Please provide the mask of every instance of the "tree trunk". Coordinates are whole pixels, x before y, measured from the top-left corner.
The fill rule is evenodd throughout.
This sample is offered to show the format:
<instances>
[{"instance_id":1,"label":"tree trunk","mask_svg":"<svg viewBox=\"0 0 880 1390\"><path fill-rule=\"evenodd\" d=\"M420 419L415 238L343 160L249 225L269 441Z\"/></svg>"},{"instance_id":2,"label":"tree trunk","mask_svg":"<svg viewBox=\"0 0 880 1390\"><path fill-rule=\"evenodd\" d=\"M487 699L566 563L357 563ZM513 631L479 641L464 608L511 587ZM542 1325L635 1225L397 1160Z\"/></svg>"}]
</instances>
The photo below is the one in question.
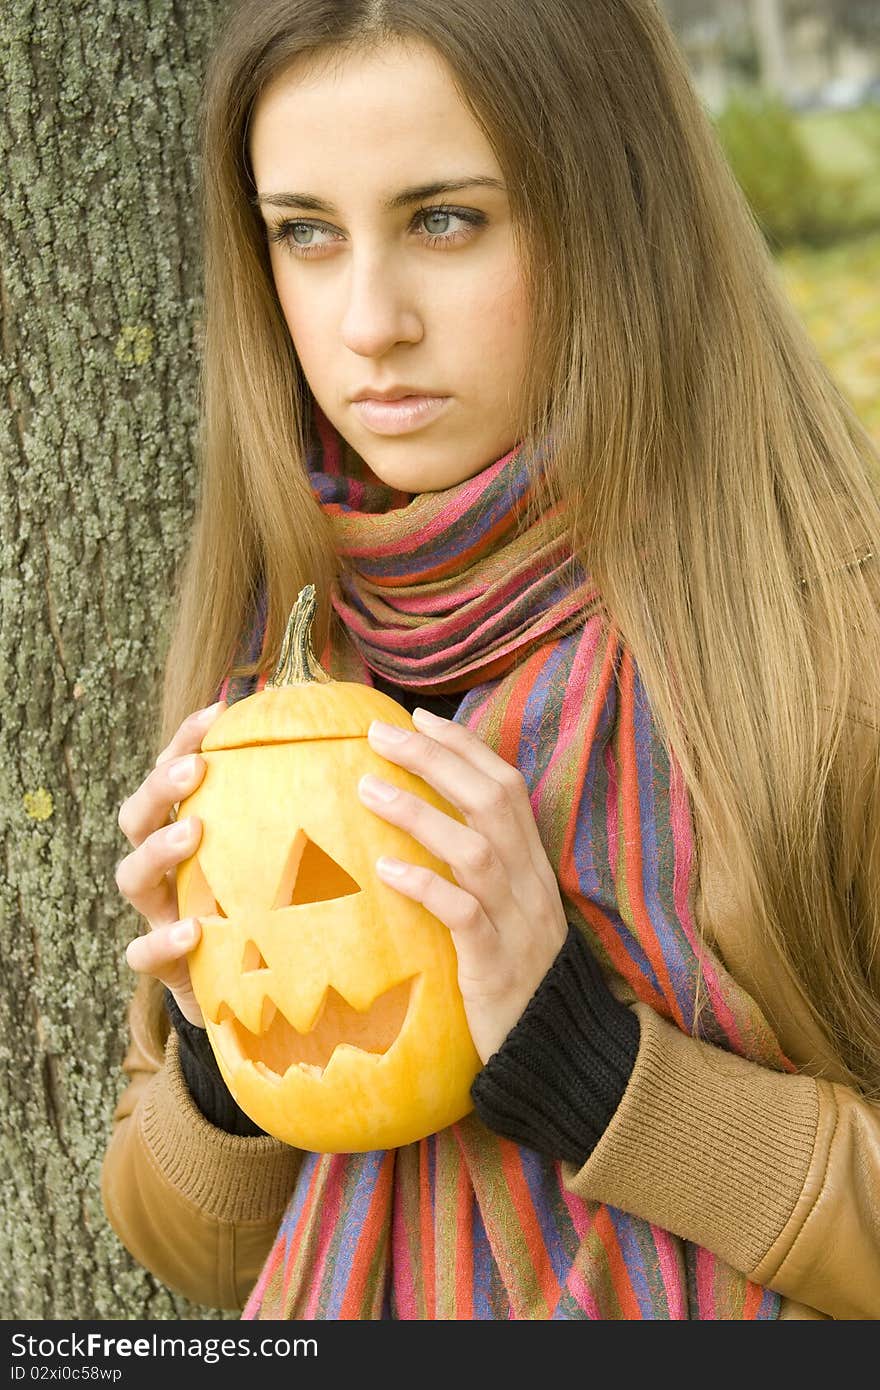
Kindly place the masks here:
<instances>
[{"instance_id":1,"label":"tree trunk","mask_svg":"<svg viewBox=\"0 0 880 1390\"><path fill-rule=\"evenodd\" d=\"M784 98L790 94L790 81L783 0L750 0L754 33L759 56L762 84L769 90Z\"/></svg>"},{"instance_id":2,"label":"tree trunk","mask_svg":"<svg viewBox=\"0 0 880 1390\"><path fill-rule=\"evenodd\" d=\"M154 692L169 612L169 580L187 542L195 499L196 343L201 282L194 197L197 107L206 54L222 8L210 0L4 0L0 12L0 256L3 359L0 410L2 565L0 648L0 761L3 855L0 871L2 1185L0 1196L1 1317L11 1319L223 1318L231 1314L192 1307L134 1263L107 1224L100 1201L99 1171L121 1078L127 1005L134 983L123 949L140 925L115 888L114 867L130 848L116 825L119 805L148 772L147 752L158 715Z\"/></svg>"}]
</instances>

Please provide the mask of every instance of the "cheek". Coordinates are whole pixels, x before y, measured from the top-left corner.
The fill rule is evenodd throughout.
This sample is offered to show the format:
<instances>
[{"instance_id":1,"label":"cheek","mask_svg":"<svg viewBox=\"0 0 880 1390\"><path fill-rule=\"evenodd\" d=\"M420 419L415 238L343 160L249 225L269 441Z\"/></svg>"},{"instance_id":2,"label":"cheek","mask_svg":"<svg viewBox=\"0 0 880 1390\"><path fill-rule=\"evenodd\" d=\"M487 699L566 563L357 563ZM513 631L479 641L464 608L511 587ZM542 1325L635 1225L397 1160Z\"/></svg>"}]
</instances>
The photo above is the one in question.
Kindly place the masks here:
<instances>
[{"instance_id":1,"label":"cheek","mask_svg":"<svg viewBox=\"0 0 880 1390\"><path fill-rule=\"evenodd\" d=\"M496 389L503 395L511 381L521 372L527 360L530 340L530 313L524 284L516 274L499 271L495 276L482 278L460 303L456 333L473 379L495 384Z\"/></svg>"},{"instance_id":2,"label":"cheek","mask_svg":"<svg viewBox=\"0 0 880 1390\"><path fill-rule=\"evenodd\" d=\"M299 267L292 257L281 248L273 247L269 254L275 288L287 328L303 370L310 380L320 380L333 360L329 336L326 330L327 308L320 286L320 277L295 273Z\"/></svg>"},{"instance_id":3,"label":"cheek","mask_svg":"<svg viewBox=\"0 0 880 1390\"><path fill-rule=\"evenodd\" d=\"M312 344L316 344L320 339L319 317L309 302L307 293L304 294L301 285L294 294L292 278L286 275L283 263L278 261L273 254L272 262L273 274L277 295L288 330L300 356L309 355Z\"/></svg>"},{"instance_id":4,"label":"cheek","mask_svg":"<svg viewBox=\"0 0 880 1390\"><path fill-rule=\"evenodd\" d=\"M333 352L333 336L326 331L326 318L321 302L310 299L308 292L299 284L296 295L282 277L276 277L276 284L281 309L302 371L313 391L323 404L325 393L329 397L338 376L338 354Z\"/></svg>"}]
</instances>

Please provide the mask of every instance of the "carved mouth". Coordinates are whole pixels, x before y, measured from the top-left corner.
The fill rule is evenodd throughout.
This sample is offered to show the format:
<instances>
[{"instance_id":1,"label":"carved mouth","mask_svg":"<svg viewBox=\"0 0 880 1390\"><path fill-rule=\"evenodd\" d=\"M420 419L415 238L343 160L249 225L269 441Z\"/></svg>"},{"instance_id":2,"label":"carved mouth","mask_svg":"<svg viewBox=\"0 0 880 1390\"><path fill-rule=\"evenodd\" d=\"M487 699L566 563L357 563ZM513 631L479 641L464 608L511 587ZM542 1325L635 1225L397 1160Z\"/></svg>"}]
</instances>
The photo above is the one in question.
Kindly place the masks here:
<instances>
[{"instance_id":1,"label":"carved mouth","mask_svg":"<svg viewBox=\"0 0 880 1390\"><path fill-rule=\"evenodd\" d=\"M245 1027L225 1000L220 1004L216 1018L220 1043L225 1054L238 1063L246 1059L270 1079L278 1081L292 1065L317 1075L321 1075L336 1047L343 1044L376 1054L385 1054L399 1035L408 1009L413 976L377 996L367 1010L359 1011L331 986L327 988L314 1024L308 1032L301 1033L293 1027L274 1002L267 995L264 999L260 1030L256 1034Z\"/></svg>"}]
</instances>

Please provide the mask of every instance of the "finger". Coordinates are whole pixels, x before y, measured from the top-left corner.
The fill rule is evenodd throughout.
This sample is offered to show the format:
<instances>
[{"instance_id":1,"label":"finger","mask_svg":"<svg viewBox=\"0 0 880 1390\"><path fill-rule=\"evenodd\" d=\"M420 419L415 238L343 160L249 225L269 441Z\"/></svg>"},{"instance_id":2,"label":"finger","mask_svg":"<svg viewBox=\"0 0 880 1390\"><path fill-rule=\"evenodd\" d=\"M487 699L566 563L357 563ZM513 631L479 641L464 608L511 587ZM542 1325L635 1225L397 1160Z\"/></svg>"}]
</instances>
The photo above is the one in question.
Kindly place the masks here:
<instances>
[{"instance_id":1,"label":"finger","mask_svg":"<svg viewBox=\"0 0 880 1390\"><path fill-rule=\"evenodd\" d=\"M153 832L141 845L118 864L115 874L116 885L120 892L153 927L175 921L178 915L176 885L171 870L195 851L201 836L201 820L193 816Z\"/></svg>"},{"instance_id":2,"label":"finger","mask_svg":"<svg viewBox=\"0 0 880 1390\"><path fill-rule=\"evenodd\" d=\"M380 779L365 775L358 784L359 794L366 805L411 835L430 852L448 864L462 888L477 898L493 922L509 914L514 880L495 843L469 826L461 824L419 797Z\"/></svg>"},{"instance_id":3,"label":"finger","mask_svg":"<svg viewBox=\"0 0 880 1390\"><path fill-rule=\"evenodd\" d=\"M531 949L516 947L511 951L503 933L497 930L475 897L428 868L383 856L377 862L379 877L405 895L423 904L438 920L449 928L457 959L457 974L471 1036L481 1060L485 1063L516 1024L559 949L559 944L533 942Z\"/></svg>"},{"instance_id":4,"label":"finger","mask_svg":"<svg viewBox=\"0 0 880 1390\"><path fill-rule=\"evenodd\" d=\"M496 928L478 900L469 892L425 866L416 865L388 856L377 859L377 870L384 881L408 897L422 904L450 930L454 937L460 966L466 976L477 973L476 964L480 954L496 944L498 935Z\"/></svg>"},{"instance_id":5,"label":"finger","mask_svg":"<svg viewBox=\"0 0 880 1390\"><path fill-rule=\"evenodd\" d=\"M543 883L546 891L554 895L558 890L557 878L546 852L534 814L528 784L520 769L510 764L489 748L476 732L458 721L446 719L418 706L413 713L413 719L420 731L432 741L460 755L461 759L482 770L506 791L528 850L533 872ZM489 810L490 819L494 813L490 803ZM446 798L454 802L451 795Z\"/></svg>"},{"instance_id":6,"label":"finger","mask_svg":"<svg viewBox=\"0 0 880 1390\"><path fill-rule=\"evenodd\" d=\"M121 807L118 818L120 827L131 844L137 849L154 832L168 823L172 808L194 791L203 779L207 768L206 760L198 754L190 754L154 768L141 785Z\"/></svg>"},{"instance_id":7,"label":"finger","mask_svg":"<svg viewBox=\"0 0 880 1390\"><path fill-rule=\"evenodd\" d=\"M156 759L157 766L170 759L189 752L200 750L202 739L206 731L227 706L227 701L218 701L191 714L183 721L167 746L159 754Z\"/></svg>"},{"instance_id":8,"label":"finger","mask_svg":"<svg viewBox=\"0 0 880 1390\"><path fill-rule=\"evenodd\" d=\"M545 858L521 775L484 746L484 752L494 759L491 775L475 766L467 755L464 742L460 752L416 731L404 732L403 739L386 742L383 727L377 720L368 729L368 739L375 750L423 779L459 810L472 828L490 840L509 877L519 876L525 866L533 877L544 877L536 872L538 855ZM451 854L440 851L440 856L452 864ZM457 835L454 842L460 846L469 843ZM432 822L424 820L424 828L430 835ZM412 801L411 797L405 804L412 816ZM436 853L436 837L429 847ZM464 730L466 739L475 737ZM420 840L422 834L413 830Z\"/></svg>"},{"instance_id":9,"label":"finger","mask_svg":"<svg viewBox=\"0 0 880 1390\"><path fill-rule=\"evenodd\" d=\"M373 721L368 731L369 744L379 753L418 775L461 811L476 828L503 841L499 846L510 870L521 865L526 851L535 872L545 879L549 867L531 807L526 784L522 774L491 750L473 731L454 721L432 716L431 733L397 731L406 734L402 740L385 740L381 721ZM506 834L504 827L509 823L516 834Z\"/></svg>"},{"instance_id":10,"label":"finger","mask_svg":"<svg viewBox=\"0 0 880 1390\"><path fill-rule=\"evenodd\" d=\"M187 918L151 930L129 942L125 954L129 967L137 973L155 976L173 991L183 991L191 988L187 956L199 941L202 932L197 918Z\"/></svg>"},{"instance_id":11,"label":"finger","mask_svg":"<svg viewBox=\"0 0 880 1390\"><path fill-rule=\"evenodd\" d=\"M217 716L217 705L205 711L200 711L185 720L166 750L161 753L154 768L132 795L123 802L118 815L118 825L133 847L140 845L150 833L168 821L172 807L193 790L203 778L207 765L198 752L206 730Z\"/></svg>"}]
</instances>

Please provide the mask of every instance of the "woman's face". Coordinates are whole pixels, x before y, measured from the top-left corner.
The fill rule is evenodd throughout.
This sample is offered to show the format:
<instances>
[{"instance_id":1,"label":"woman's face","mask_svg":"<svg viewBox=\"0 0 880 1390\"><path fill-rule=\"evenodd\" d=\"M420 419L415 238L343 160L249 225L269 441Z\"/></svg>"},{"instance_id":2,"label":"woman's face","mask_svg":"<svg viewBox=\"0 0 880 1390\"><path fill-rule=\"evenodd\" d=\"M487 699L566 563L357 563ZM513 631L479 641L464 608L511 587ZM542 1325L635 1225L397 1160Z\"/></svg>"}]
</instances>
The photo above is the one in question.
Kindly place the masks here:
<instances>
[{"instance_id":1,"label":"woman's face","mask_svg":"<svg viewBox=\"0 0 880 1390\"><path fill-rule=\"evenodd\" d=\"M295 350L314 398L341 436L384 483L408 492L440 490L471 477L515 445L513 418L528 352L529 329L525 294L502 173L484 135L462 103L443 60L429 46L391 45L369 55L345 56L319 68L302 60L271 81L257 101L250 126L250 153L261 213L266 222L274 282ZM355 403L359 393L417 397L408 403Z\"/></svg>"}]
</instances>

